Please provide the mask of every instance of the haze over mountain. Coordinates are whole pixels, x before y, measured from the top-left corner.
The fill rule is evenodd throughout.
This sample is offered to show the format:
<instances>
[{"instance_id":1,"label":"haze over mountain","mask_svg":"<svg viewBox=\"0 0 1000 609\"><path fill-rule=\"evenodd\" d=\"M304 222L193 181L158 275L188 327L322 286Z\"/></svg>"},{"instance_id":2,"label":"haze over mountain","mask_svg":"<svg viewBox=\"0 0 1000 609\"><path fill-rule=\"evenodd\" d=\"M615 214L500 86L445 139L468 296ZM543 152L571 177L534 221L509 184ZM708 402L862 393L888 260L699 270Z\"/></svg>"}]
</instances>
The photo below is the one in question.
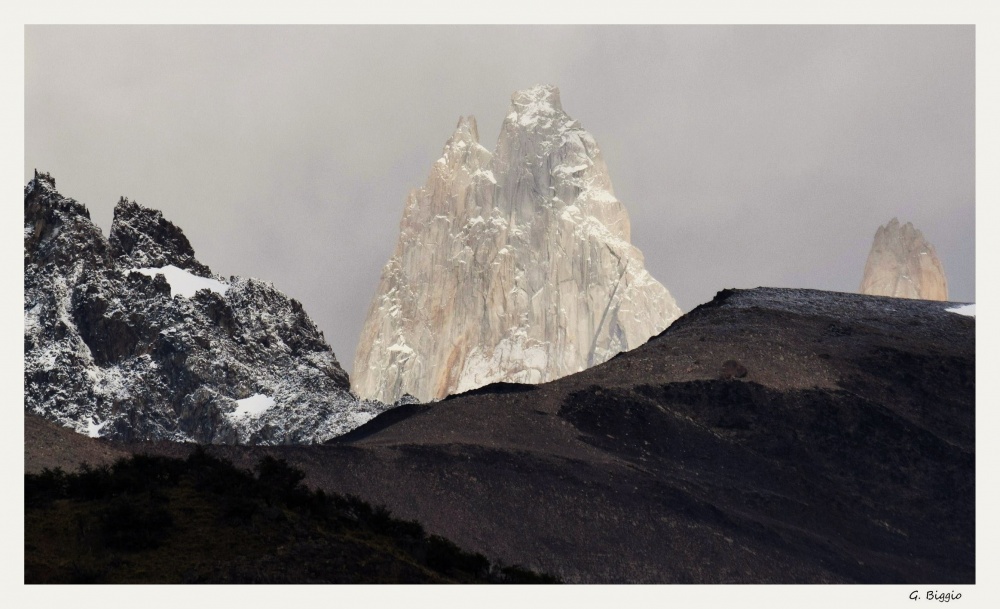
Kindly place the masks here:
<instances>
[{"instance_id":1,"label":"haze over mountain","mask_svg":"<svg viewBox=\"0 0 1000 609\"><path fill-rule=\"evenodd\" d=\"M96 225L108 234L118 196L125 193L183 226L201 261L220 274L265 278L301 302L352 377L351 364L381 271L394 252L406 193L423 183L460 113L476 115L481 142L492 151L507 112L510 92L537 82L558 84L567 110L595 135L632 224L631 241L644 255L646 268L687 311L726 287L785 286L856 292L875 228L896 214L928 232L948 273L949 298L975 301L976 27L968 25L527 25L105 26L25 25L23 187L36 167L54 173L64 191L87 203Z\"/></svg>"},{"instance_id":2,"label":"haze over mountain","mask_svg":"<svg viewBox=\"0 0 1000 609\"><path fill-rule=\"evenodd\" d=\"M497 382L541 383L577 372L637 346L666 327L682 313L670 293L645 270L642 253L630 243L630 222L624 205L615 197L607 167L595 139L563 111L558 88L540 85L514 93L493 154L481 145L475 117L462 117L423 187L412 192L405 206L395 253L386 265L358 344L351 386L361 396L392 403L406 393L425 401Z\"/></svg>"},{"instance_id":3,"label":"haze over mountain","mask_svg":"<svg viewBox=\"0 0 1000 609\"><path fill-rule=\"evenodd\" d=\"M948 301L948 285L942 264L935 249L909 221L902 226L896 217L877 230L866 264L860 290L863 294Z\"/></svg>"}]
</instances>

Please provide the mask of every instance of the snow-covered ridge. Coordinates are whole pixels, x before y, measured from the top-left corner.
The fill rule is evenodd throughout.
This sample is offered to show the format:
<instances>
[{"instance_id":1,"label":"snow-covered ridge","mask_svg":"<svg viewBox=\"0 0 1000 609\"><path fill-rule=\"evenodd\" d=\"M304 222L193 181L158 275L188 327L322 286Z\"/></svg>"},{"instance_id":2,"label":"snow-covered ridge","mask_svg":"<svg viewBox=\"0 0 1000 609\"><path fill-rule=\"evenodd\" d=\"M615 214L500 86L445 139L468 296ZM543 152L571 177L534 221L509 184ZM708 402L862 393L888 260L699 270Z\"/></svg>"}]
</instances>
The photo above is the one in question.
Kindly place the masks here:
<instances>
[{"instance_id":1,"label":"snow-covered ridge","mask_svg":"<svg viewBox=\"0 0 1000 609\"><path fill-rule=\"evenodd\" d=\"M538 85L513 93L511 101L511 111L508 115L508 120L526 128L531 128L543 125L549 127L554 119L564 118L568 119L563 112L558 88L547 85Z\"/></svg>"},{"instance_id":2,"label":"snow-covered ridge","mask_svg":"<svg viewBox=\"0 0 1000 609\"><path fill-rule=\"evenodd\" d=\"M195 258L194 251L181 230L154 211L123 198L116 207L111 232L107 239L91 221L85 206L58 193L50 176L31 180L25 189L25 321L25 409L90 436L130 440L165 440L211 443L277 444L321 442L355 428L387 408L385 404L363 400L350 393L348 377L300 303L260 280L235 277L223 282Z\"/></svg>"}]
</instances>

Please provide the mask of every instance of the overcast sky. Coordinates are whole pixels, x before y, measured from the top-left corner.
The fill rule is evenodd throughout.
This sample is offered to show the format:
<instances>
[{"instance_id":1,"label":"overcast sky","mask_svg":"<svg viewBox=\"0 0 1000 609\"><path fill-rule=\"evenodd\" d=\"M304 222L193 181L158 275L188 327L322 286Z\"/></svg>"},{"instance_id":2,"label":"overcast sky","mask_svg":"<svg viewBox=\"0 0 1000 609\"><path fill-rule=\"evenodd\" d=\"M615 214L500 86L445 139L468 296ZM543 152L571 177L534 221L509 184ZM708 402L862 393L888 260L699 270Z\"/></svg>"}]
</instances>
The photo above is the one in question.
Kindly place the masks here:
<instances>
[{"instance_id":1,"label":"overcast sky","mask_svg":"<svg viewBox=\"0 0 1000 609\"><path fill-rule=\"evenodd\" d=\"M564 109L592 133L603 151L617 195L631 214L633 241L645 255L647 268L688 311L726 287L784 286L856 292L875 230L894 216L914 223L936 248L945 269L952 301L975 301L974 30L971 26L589 27L348 26L222 27L28 26L25 31L25 182L34 168L52 173L62 193L85 203L106 235L120 194L157 209L186 232L199 258L218 274L261 277L304 304L347 371L382 267L394 248L407 192L422 185L460 115L475 114L483 144L492 150L513 91L540 82L559 86Z\"/></svg>"}]
</instances>

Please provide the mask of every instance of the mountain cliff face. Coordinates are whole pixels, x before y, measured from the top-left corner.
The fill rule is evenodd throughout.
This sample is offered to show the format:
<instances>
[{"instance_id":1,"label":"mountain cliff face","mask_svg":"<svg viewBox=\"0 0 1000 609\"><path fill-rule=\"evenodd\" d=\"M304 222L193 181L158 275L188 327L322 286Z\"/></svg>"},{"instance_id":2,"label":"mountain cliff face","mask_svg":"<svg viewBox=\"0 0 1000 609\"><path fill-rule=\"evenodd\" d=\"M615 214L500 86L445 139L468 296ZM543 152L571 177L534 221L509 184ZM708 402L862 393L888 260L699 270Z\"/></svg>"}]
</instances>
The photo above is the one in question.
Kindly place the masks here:
<instances>
[{"instance_id":1,"label":"mountain cliff face","mask_svg":"<svg viewBox=\"0 0 1000 609\"><path fill-rule=\"evenodd\" d=\"M358 399L349 392L349 379L300 303L257 279L216 277L199 261L183 232L156 212L123 198L117 205L108 239L92 222L86 206L57 192L52 176L37 173L24 189L25 301L25 410L89 435L124 440L161 440L263 444L305 443L325 440L357 427L387 407Z\"/></svg>"},{"instance_id":2,"label":"mountain cliff face","mask_svg":"<svg viewBox=\"0 0 1000 609\"><path fill-rule=\"evenodd\" d=\"M947 282L942 265L934 248L910 222L900 226L898 219L894 218L887 225L878 228L867 262L860 290L862 294L944 301L948 300Z\"/></svg>"},{"instance_id":3,"label":"mountain cliff face","mask_svg":"<svg viewBox=\"0 0 1000 609\"><path fill-rule=\"evenodd\" d=\"M608 171L594 138L562 110L558 88L542 85L514 94L493 155L480 144L474 117L461 118L423 188L412 191L405 206L397 246L383 273L356 351L352 388L361 396L391 403L406 393L425 401L500 381L537 384L577 372L637 346L664 329L681 313L670 293L645 270L641 252L631 244L628 213L614 195Z\"/></svg>"}]
</instances>

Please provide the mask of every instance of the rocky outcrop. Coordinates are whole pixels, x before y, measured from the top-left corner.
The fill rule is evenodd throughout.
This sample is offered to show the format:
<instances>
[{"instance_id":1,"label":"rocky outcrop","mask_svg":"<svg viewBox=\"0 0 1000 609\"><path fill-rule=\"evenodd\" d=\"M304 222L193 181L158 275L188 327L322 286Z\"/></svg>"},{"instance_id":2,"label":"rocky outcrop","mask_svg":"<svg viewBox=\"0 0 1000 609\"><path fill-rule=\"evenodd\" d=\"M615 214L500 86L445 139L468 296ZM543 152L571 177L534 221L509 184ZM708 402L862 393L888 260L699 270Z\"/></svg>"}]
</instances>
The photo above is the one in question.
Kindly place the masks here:
<instances>
[{"instance_id":1,"label":"rocky outcrop","mask_svg":"<svg viewBox=\"0 0 1000 609\"><path fill-rule=\"evenodd\" d=\"M910 222L900 226L898 219L893 218L890 222L877 230L871 250L867 260L860 290L862 294L944 301L948 300L947 282L943 267L934 248Z\"/></svg>"},{"instance_id":2,"label":"rocky outcrop","mask_svg":"<svg viewBox=\"0 0 1000 609\"><path fill-rule=\"evenodd\" d=\"M148 209L122 196L115 208L113 221L108 239L112 255L118 264L132 268L160 268L170 265L187 270L198 276L211 277L210 269L196 260L194 250L181 229L165 219L160 211Z\"/></svg>"},{"instance_id":3,"label":"rocky outcrop","mask_svg":"<svg viewBox=\"0 0 1000 609\"><path fill-rule=\"evenodd\" d=\"M24 192L25 214L25 410L90 435L125 440L168 440L214 443L286 444L322 441L353 429L387 407L381 404L359 400L349 392L349 379L300 303L258 279L218 277L197 260L183 232L156 212L123 198L116 207L110 237L106 239L81 203L60 195L51 176L37 173Z\"/></svg>"},{"instance_id":4,"label":"rocky outcrop","mask_svg":"<svg viewBox=\"0 0 1000 609\"><path fill-rule=\"evenodd\" d=\"M670 293L645 270L641 252L630 243L630 223L624 206L615 196L604 160L594 138L562 110L558 88L539 86L515 93L493 154L481 145L474 117L461 118L423 188L412 191L404 209L396 250L384 269L356 350L352 387L359 395L392 403L405 392L425 401L497 382L540 383L579 371L639 345L668 326L681 313Z\"/></svg>"}]
</instances>

